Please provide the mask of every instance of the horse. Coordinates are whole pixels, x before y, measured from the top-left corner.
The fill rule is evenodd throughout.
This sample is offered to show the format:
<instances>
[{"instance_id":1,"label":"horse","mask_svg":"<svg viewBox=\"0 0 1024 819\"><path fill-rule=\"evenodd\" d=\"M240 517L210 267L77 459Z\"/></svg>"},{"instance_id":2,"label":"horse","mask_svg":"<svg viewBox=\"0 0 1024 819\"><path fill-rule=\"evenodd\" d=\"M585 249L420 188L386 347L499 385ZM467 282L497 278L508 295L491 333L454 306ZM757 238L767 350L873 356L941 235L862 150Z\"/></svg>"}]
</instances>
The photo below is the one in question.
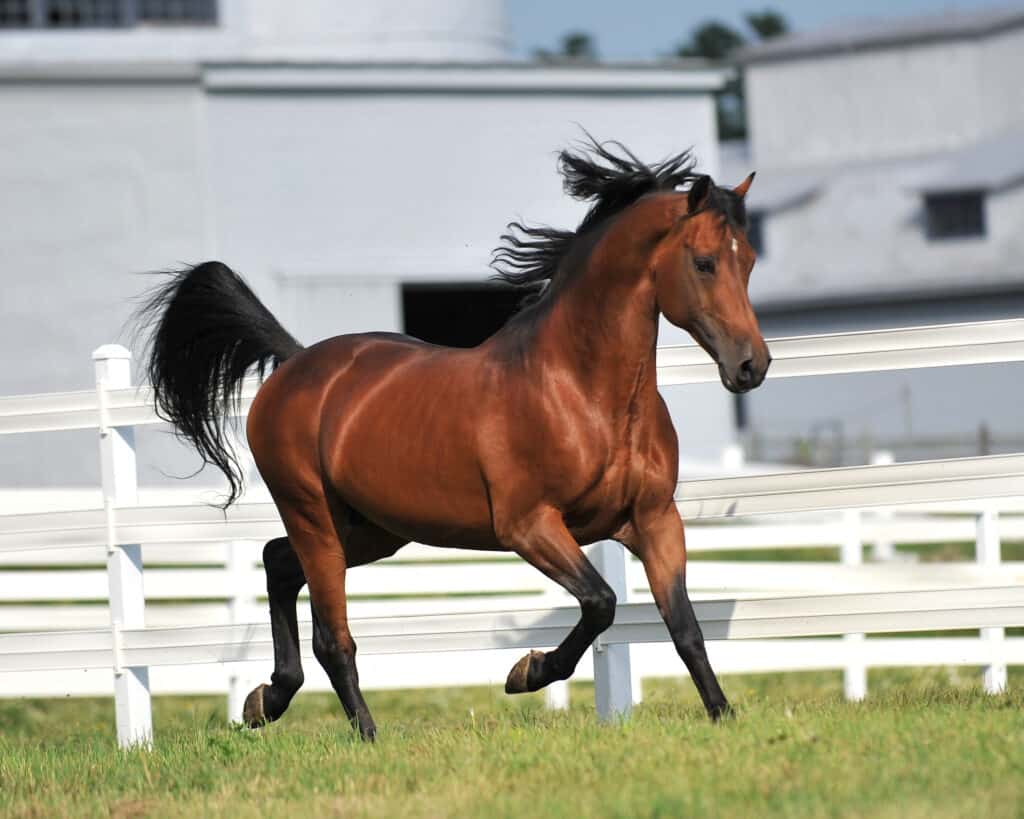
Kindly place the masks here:
<instances>
[{"instance_id":1,"label":"horse","mask_svg":"<svg viewBox=\"0 0 1024 819\"><path fill-rule=\"evenodd\" d=\"M580 604L580 620L554 651L527 653L507 675L506 693L532 692L570 676L588 647L615 620L616 596L580 547L605 538L619 541L641 560L661 616L712 720L732 712L713 670L687 593L684 527L673 498L678 476L678 443L672 421L655 383L659 315L690 333L716 363L723 385L738 394L762 383L771 359L747 294L755 254L747 239L744 200L754 175L730 190L698 171L690 149L648 166L621 144L590 141L561 151L557 160L567 194L591 204L576 231L511 223L491 263L502 281L531 290L532 297L500 330L473 349L442 348L401 334L377 332L336 336L305 348L295 341L235 271L215 260L168 273L140 309L141 328L148 334L146 366L158 413L229 481L225 507L238 498L244 478L232 446L231 427L244 377L255 371L262 380L248 414L246 433L252 456L279 512L287 536L269 541L263 551L274 647L272 680L250 692L244 706L244 722L253 728L281 718L303 682L296 614L297 594L308 583L313 619L313 647L354 730L370 741L377 731L360 688L344 590L347 570L394 555L406 543L514 552L570 593Z\"/></svg>"}]
</instances>

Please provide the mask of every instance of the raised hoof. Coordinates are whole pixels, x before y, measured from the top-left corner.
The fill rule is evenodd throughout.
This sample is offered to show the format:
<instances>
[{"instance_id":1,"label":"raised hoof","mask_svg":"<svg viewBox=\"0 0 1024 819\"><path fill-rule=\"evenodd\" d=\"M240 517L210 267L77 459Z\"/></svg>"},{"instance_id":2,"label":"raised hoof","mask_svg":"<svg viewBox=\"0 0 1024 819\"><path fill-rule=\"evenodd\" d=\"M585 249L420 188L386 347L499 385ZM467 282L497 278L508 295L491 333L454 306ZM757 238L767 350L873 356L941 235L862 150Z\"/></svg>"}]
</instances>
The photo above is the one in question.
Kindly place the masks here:
<instances>
[{"instance_id":1,"label":"raised hoof","mask_svg":"<svg viewBox=\"0 0 1024 819\"><path fill-rule=\"evenodd\" d=\"M248 695L243 706L243 721L246 726L253 729L259 728L263 726L269 721L265 715L263 702L264 694L264 690L269 686L262 684L252 691Z\"/></svg>"},{"instance_id":2,"label":"raised hoof","mask_svg":"<svg viewBox=\"0 0 1024 819\"><path fill-rule=\"evenodd\" d=\"M544 660L544 653L539 651L531 650L528 654L521 658L510 671L506 681L505 690L507 694L526 693L536 689L531 689L528 682L531 665L535 660L539 665Z\"/></svg>"}]
</instances>

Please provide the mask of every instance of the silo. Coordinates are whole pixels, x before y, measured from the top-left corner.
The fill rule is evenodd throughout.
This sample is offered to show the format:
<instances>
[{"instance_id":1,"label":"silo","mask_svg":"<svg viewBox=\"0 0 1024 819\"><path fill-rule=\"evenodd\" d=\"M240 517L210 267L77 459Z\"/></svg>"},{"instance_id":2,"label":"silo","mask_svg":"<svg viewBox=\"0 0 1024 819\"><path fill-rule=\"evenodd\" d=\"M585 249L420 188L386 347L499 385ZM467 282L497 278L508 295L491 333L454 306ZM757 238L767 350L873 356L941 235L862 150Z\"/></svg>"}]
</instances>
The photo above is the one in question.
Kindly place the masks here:
<instances>
[{"instance_id":1,"label":"silo","mask_svg":"<svg viewBox=\"0 0 1024 819\"><path fill-rule=\"evenodd\" d=\"M224 3L223 10L226 17L238 15L228 26L241 30L249 48L266 58L276 54L328 60L386 62L464 62L501 60L508 56L508 41L503 0L305 0L301 3L283 3L278 0L251 0L243 5Z\"/></svg>"}]
</instances>

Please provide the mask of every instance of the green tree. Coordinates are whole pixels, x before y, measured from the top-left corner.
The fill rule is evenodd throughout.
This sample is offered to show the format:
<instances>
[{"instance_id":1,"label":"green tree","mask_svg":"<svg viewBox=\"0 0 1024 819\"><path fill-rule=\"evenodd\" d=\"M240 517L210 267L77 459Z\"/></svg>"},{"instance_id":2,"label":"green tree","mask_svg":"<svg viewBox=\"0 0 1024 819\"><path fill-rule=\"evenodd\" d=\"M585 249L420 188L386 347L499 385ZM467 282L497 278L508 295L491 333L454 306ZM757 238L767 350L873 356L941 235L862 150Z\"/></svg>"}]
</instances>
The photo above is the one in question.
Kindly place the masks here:
<instances>
[{"instance_id":1,"label":"green tree","mask_svg":"<svg viewBox=\"0 0 1024 819\"><path fill-rule=\"evenodd\" d=\"M746 41L742 34L726 24L714 20L700 24L691 34L689 40L678 48L677 53L683 57L697 57L713 60L724 60L739 47L744 45Z\"/></svg>"},{"instance_id":2,"label":"green tree","mask_svg":"<svg viewBox=\"0 0 1024 819\"><path fill-rule=\"evenodd\" d=\"M598 57L596 44L592 35L583 31L571 31L562 36L559 49L553 51L546 49L537 49L533 52L535 58L542 61L572 60L589 61L595 61Z\"/></svg>"},{"instance_id":3,"label":"green tree","mask_svg":"<svg viewBox=\"0 0 1024 819\"><path fill-rule=\"evenodd\" d=\"M759 12L750 12L745 15L745 20L747 24L756 34L759 41L763 41L789 33L789 27L787 22L781 14L769 9Z\"/></svg>"},{"instance_id":4,"label":"green tree","mask_svg":"<svg viewBox=\"0 0 1024 819\"><path fill-rule=\"evenodd\" d=\"M691 33L688 39L677 48L676 53L680 57L705 59L717 62L735 64L735 52L751 42L744 33L725 23L711 20L700 24ZM737 64L737 74L716 96L716 113L719 136L723 139L741 139L747 136L743 75ZM784 34L789 31L788 23L780 13L769 9L758 12L749 12L743 17L752 34L754 42L761 42Z\"/></svg>"}]
</instances>

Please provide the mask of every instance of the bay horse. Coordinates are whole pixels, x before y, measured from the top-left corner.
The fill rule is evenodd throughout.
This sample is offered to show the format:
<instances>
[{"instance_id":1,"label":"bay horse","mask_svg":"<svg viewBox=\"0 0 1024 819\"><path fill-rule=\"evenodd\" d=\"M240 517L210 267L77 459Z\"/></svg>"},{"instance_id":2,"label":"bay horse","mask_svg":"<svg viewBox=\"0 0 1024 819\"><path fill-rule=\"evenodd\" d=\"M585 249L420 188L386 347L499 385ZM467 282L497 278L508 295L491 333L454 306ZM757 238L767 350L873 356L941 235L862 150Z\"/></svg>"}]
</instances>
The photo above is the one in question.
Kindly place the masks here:
<instances>
[{"instance_id":1,"label":"bay horse","mask_svg":"<svg viewBox=\"0 0 1024 819\"><path fill-rule=\"evenodd\" d=\"M743 393L762 383L771 359L746 292L755 254L747 240L744 200L754 174L730 190L697 173L690 150L653 165L644 164L620 144L591 142L558 155L566 193L592 204L574 232L512 223L493 259L499 277L512 285L545 287L498 332L473 349L445 348L392 332L342 335L303 349L234 271L215 261L170 274L141 309L142 326L150 331L147 367L158 411L208 462L223 471L231 487L225 506L237 499L244 479L230 443L230 419L244 377L253 370L265 376L248 413L247 436L254 460L278 508L287 536L270 541L264 551L275 660L271 682L250 692L243 717L252 728L280 718L303 682L296 612L297 594L308 583L313 615L313 647L353 727L367 740L377 731L360 689L346 607L346 571L392 555L407 543L514 552L576 597L582 618L554 651L530 651L507 674L506 693L529 692L570 676L592 641L613 623L617 598L580 546L611 537L641 559L659 611L712 719L730 711L709 661L687 591L684 528L673 498L678 476L678 441L665 404L657 390L655 357L660 315L689 332L718 364L721 381L730 392Z\"/></svg>"}]
</instances>

